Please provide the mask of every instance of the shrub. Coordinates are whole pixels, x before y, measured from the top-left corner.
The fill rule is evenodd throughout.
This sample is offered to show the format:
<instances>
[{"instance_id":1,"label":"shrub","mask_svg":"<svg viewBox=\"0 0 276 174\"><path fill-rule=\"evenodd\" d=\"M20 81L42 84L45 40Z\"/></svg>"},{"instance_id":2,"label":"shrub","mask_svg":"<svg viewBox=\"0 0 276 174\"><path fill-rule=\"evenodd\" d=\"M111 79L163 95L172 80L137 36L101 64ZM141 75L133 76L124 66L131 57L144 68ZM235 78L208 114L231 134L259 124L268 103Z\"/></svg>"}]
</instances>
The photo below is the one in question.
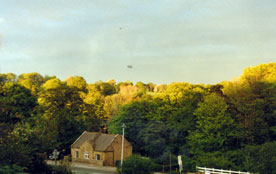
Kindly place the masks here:
<instances>
[{"instance_id":1,"label":"shrub","mask_svg":"<svg viewBox=\"0 0 276 174\"><path fill-rule=\"evenodd\" d=\"M73 174L73 173L69 167L65 165L58 165L56 166L52 166L52 172L54 172L56 174Z\"/></svg>"},{"instance_id":2,"label":"shrub","mask_svg":"<svg viewBox=\"0 0 276 174\"><path fill-rule=\"evenodd\" d=\"M148 158L142 157L139 155L132 155L124 160L122 167L118 167L117 173L120 174L152 174L154 166L155 166L152 160Z\"/></svg>"},{"instance_id":3,"label":"shrub","mask_svg":"<svg viewBox=\"0 0 276 174\"><path fill-rule=\"evenodd\" d=\"M54 165L50 166L52 172L50 173L54 172L56 174L73 174L73 173L70 167L70 163L68 158L67 156L64 160L63 159L59 165Z\"/></svg>"},{"instance_id":4,"label":"shrub","mask_svg":"<svg viewBox=\"0 0 276 174\"><path fill-rule=\"evenodd\" d=\"M11 165L13 166L4 166L0 167L0 174L18 174L22 173L23 174L23 169L21 167L16 165Z\"/></svg>"}]
</instances>

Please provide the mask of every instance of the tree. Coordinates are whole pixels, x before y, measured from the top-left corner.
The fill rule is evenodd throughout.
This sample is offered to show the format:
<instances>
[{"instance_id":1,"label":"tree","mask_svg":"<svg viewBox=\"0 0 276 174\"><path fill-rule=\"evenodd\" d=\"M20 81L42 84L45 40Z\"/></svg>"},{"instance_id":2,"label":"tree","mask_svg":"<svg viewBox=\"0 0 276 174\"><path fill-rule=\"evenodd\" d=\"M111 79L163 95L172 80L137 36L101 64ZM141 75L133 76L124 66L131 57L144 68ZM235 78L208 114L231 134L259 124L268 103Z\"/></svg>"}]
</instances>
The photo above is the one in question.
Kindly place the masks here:
<instances>
[{"instance_id":1,"label":"tree","mask_svg":"<svg viewBox=\"0 0 276 174\"><path fill-rule=\"evenodd\" d=\"M17 81L16 80L16 75L12 73L9 73L5 74L0 74L0 83L13 82Z\"/></svg>"},{"instance_id":2,"label":"tree","mask_svg":"<svg viewBox=\"0 0 276 174\"><path fill-rule=\"evenodd\" d=\"M107 95L111 95L116 93L116 89L115 86L109 83L104 82L99 84L99 89L102 95L107 96Z\"/></svg>"},{"instance_id":3,"label":"tree","mask_svg":"<svg viewBox=\"0 0 276 174\"><path fill-rule=\"evenodd\" d=\"M202 101L203 98L206 94L207 96L207 90L205 86L201 85L192 85L188 83L173 83L167 86L167 90L163 93L162 94L162 98L169 103L175 107L181 107L187 103L190 103L192 107L197 107L197 104Z\"/></svg>"},{"instance_id":4,"label":"tree","mask_svg":"<svg viewBox=\"0 0 276 174\"><path fill-rule=\"evenodd\" d=\"M32 110L37 104L36 102L36 98L31 94L29 90L22 86L17 84L11 83L6 83L2 86L0 86L0 108L1 106L0 113L0 123L4 123L8 125L9 126L11 126L22 120L31 116Z\"/></svg>"},{"instance_id":5,"label":"tree","mask_svg":"<svg viewBox=\"0 0 276 174\"><path fill-rule=\"evenodd\" d=\"M139 91L139 92L144 93L146 93L148 89L147 90L147 85L141 82L137 82L135 86L138 87Z\"/></svg>"},{"instance_id":6,"label":"tree","mask_svg":"<svg viewBox=\"0 0 276 174\"><path fill-rule=\"evenodd\" d=\"M32 92L32 94L36 95L38 92L40 87L44 82L43 76L42 76L38 73L35 72L31 73L26 73L19 75L17 80L19 84L20 84L28 89Z\"/></svg>"},{"instance_id":7,"label":"tree","mask_svg":"<svg viewBox=\"0 0 276 174\"><path fill-rule=\"evenodd\" d=\"M41 135L43 135L45 143L51 149L55 148L64 149L68 149L70 145L75 139L84 129L83 121L84 117L83 113L85 109L84 103L83 102L78 91L75 87L70 87L56 79L51 79L44 84L42 90L39 94L39 101L41 108L42 113L40 117L37 121L42 125L42 131Z\"/></svg>"},{"instance_id":8,"label":"tree","mask_svg":"<svg viewBox=\"0 0 276 174\"><path fill-rule=\"evenodd\" d=\"M95 116L96 114L96 117L101 119L104 120L107 118L107 115L104 114L104 108L103 110L104 104L104 99L105 99L100 90L98 85L96 84L89 84L88 87L88 93L85 97L83 101L87 104L92 105L93 105Z\"/></svg>"},{"instance_id":9,"label":"tree","mask_svg":"<svg viewBox=\"0 0 276 174\"><path fill-rule=\"evenodd\" d=\"M224 83L224 93L227 98L230 108L231 113L236 116L236 120L238 120L240 125L244 128L244 143L253 145L256 144L262 144L267 141L271 141L276 138L275 129L276 121L275 117L276 103L276 92L275 63L269 63L271 64L260 65L251 68L247 68L238 80L232 82Z\"/></svg>"},{"instance_id":10,"label":"tree","mask_svg":"<svg viewBox=\"0 0 276 174\"><path fill-rule=\"evenodd\" d=\"M0 172L2 171L7 173L15 171L20 168L15 167L9 168L5 167L5 165L13 166L11 165L15 164L25 168L28 171L42 171L45 166L43 162L43 158L38 154L38 150L39 145L33 146L37 142L35 139L31 139L28 134L22 134L22 132L26 132L26 129L22 129L23 125L27 125L34 116L33 116L35 108L37 105L36 99L29 90L22 86L14 83L9 82L0 87L0 148Z\"/></svg>"},{"instance_id":11,"label":"tree","mask_svg":"<svg viewBox=\"0 0 276 174\"><path fill-rule=\"evenodd\" d=\"M126 86L133 86L133 83L127 80L128 81L122 82L117 83L117 87L116 85L117 89L116 87L117 91L120 91L120 88Z\"/></svg>"},{"instance_id":12,"label":"tree","mask_svg":"<svg viewBox=\"0 0 276 174\"><path fill-rule=\"evenodd\" d=\"M134 151L134 152L138 152L144 154L146 153L143 150L144 144L144 140L143 142L144 137L141 131L147 127L147 122L151 119L151 115L149 113L151 107L153 107L153 103L148 102L144 101L140 101L138 102L134 102L128 105L123 106L119 111L119 115L113 118L112 121L109 126L109 131L113 133L121 133L121 127L124 122L127 126L127 130L125 133L126 138L129 140L133 147Z\"/></svg>"},{"instance_id":13,"label":"tree","mask_svg":"<svg viewBox=\"0 0 276 174\"><path fill-rule=\"evenodd\" d=\"M79 76L75 76L73 77L72 76L68 77L65 81L66 82L68 86L72 86L75 87L81 91L86 92L87 88L87 84L84 78Z\"/></svg>"},{"instance_id":14,"label":"tree","mask_svg":"<svg viewBox=\"0 0 276 174\"><path fill-rule=\"evenodd\" d=\"M244 150L244 154L245 152L246 159L243 164L244 165L246 170L254 173L271 174L275 173L276 171L276 150L275 152L276 147L276 143L275 141L273 142L268 142L261 145L247 146Z\"/></svg>"},{"instance_id":15,"label":"tree","mask_svg":"<svg viewBox=\"0 0 276 174\"><path fill-rule=\"evenodd\" d=\"M147 84L148 90L149 92L153 92L156 85L150 82L150 83Z\"/></svg>"},{"instance_id":16,"label":"tree","mask_svg":"<svg viewBox=\"0 0 276 174\"><path fill-rule=\"evenodd\" d=\"M142 151L146 152L143 154L152 158L159 158L164 152L167 148L168 144L167 138L167 128L165 124L161 122L155 121L149 121L145 127L139 131L138 136L142 140L143 144L142 148L141 146Z\"/></svg>"},{"instance_id":17,"label":"tree","mask_svg":"<svg viewBox=\"0 0 276 174\"><path fill-rule=\"evenodd\" d=\"M62 85L62 82L57 78L54 78L47 80L42 86L44 90L56 89Z\"/></svg>"},{"instance_id":18,"label":"tree","mask_svg":"<svg viewBox=\"0 0 276 174\"><path fill-rule=\"evenodd\" d=\"M116 81L114 79L110 79L106 82L114 86L116 86Z\"/></svg>"},{"instance_id":19,"label":"tree","mask_svg":"<svg viewBox=\"0 0 276 174\"><path fill-rule=\"evenodd\" d=\"M253 83L257 81L260 82L267 82L272 83L276 82L276 63L270 63L266 64L261 64L254 67L250 67L245 69L243 72L243 73L240 78L241 81L249 84L253 82Z\"/></svg>"},{"instance_id":20,"label":"tree","mask_svg":"<svg viewBox=\"0 0 276 174\"><path fill-rule=\"evenodd\" d=\"M161 84L163 85L159 85L155 86L154 91L155 92L160 92L161 93L166 91L167 89L167 85L165 84Z\"/></svg>"},{"instance_id":21,"label":"tree","mask_svg":"<svg viewBox=\"0 0 276 174\"><path fill-rule=\"evenodd\" d=\"M224 153L230 150L236 150L240 148L238 133L238 128L235 124L234 120L228 112L228 106L224 98L219 96L215 93L213 93L207 96L206 96L203 102L199 104L194 114L195 114L197 118L196 125L196 131L190 133L188 140L190 151L201 165L206 165L206 163L216 165L214 164L218 164L213 161L219 160L220 156ZM227 156L224 156L225 160L228 160ZM228 166L219 166L222 167L230 167ZM223 164L228 165L228 162ZM212 155L212 158L209 156ZM204 159L208 159L207 161ZM219 154L221 155L214 155Z\"/></svg>"},{"instance_id":22,"label":"tree","mask_svg":"<svg viewBox=\"0 0 276 174\"><path fill-rule=\"evenodd\" d=\"M204 96L207 94L207 89L202 85L193 85L186 83L173 83L167 86L167 90L159 95L158 98L163 102L158 109L157 114L155 118L164 122L167 128L167 141L166 143L169 148L167 150L177 155L180 153L189 156L187 144L187 139L189 132L195 131L196 127L196 118L193 112L197 109L198 103L202 101Z\"/></svg>"}]
</instances>

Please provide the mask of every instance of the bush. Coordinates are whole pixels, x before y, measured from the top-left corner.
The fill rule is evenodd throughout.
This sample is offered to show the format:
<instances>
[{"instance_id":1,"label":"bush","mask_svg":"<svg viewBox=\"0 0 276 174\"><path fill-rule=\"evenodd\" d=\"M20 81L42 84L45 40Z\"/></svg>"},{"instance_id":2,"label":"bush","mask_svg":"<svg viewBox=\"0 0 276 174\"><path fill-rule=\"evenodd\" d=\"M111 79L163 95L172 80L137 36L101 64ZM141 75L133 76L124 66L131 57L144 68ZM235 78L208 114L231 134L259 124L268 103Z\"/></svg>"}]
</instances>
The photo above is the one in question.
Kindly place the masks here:
<instances>
[{"instance_id":1,"label":"bush","mask_svg":"<svg viewBox=\"0 0 276 174\"><path fill-rule=\"evenodd\" d=\"M152 160L148 158L142 157L139 155L132 155L124 160L122 167L118 167L117 173L120 174L152 174L153 170L153 169L155 165Z\"/></svg>"},{"instance_id":2,"label":"bush","mask_svg":"<svg viewBox=\"0 0 276 174\"><path fill-rule=\"evenodd\" d=\"M0 167L0 174L18 174L22 173L23 174L23 169L21 167L16 165L11 165L13 166L4 166Z\"/></svg>"},{"instance_id":3,"label":"bush","mask_svg":"<svg viewBox=\"0 0 276 174\"><path fill-rule=\"evenodd\" d=\"M56 166L52 166L52 172L54 172L56 174L73 174L73 173L69 167L65 165L58 165Z\"/></svg>"},{"instance_id":4,"label":"bush","mask_svg":"<svg viewBox=\"0 0 276 174\"><path fill-rule=\"evenodd\" d=\"M64 160L62 160L60 164L55 166L55 165L50 166L51 170L51 174L53 172L56 174L73 174L72 169L71 171L69 159L67 156Z\"/></svg>"}]
</instances>

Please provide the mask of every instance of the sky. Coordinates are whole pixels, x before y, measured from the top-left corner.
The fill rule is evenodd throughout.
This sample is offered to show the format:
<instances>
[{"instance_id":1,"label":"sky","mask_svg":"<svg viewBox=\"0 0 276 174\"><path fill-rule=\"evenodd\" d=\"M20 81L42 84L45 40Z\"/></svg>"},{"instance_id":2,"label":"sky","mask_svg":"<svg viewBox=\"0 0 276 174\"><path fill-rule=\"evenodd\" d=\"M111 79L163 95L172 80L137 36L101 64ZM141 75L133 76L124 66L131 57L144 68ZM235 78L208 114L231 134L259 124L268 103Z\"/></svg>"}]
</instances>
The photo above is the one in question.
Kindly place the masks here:
<instances>
[{"instance_id":1,"label":"sky","mask_svg":"<svg viewBox=\"0 0 276 174\"><path fill-rule=\"evenodd\" d=\"M172 82L181 82L215 84L224 81L229 81L241 75L244 68L271 62L276 62L276 1L271 0L159 0L13 0L0 0L0 73L12 72L18 75L24 73L37 72L43 75L54 75L63 80L70 76L83 76L89 84L99 80L106 81L113 78L118 82L129 80L133 82L141 81L145 83L152 82L156 84L168 84Z\"/></svg>"}]
</instances>

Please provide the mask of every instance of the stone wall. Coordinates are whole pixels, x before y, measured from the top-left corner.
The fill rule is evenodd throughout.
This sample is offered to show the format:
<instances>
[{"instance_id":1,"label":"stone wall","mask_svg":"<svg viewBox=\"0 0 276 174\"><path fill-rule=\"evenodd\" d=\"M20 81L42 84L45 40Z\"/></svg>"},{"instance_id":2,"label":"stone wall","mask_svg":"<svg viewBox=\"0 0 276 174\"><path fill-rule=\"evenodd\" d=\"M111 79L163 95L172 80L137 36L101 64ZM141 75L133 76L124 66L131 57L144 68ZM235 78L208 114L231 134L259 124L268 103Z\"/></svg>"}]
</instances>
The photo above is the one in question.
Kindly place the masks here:
<instances>
[{"instance_id":1,"label":"stone wall","mask_svg":"<svg viewBox=\"0 0 276 174\"><path fill-rule=\"evenodd\" d=\"M114 163L113 164L114 167L116 163L116 161L122 160L121 159L122 142L122 136L120 135L118 135L114 140L112 144L107 148L107 151L112 152L110 151L114 151L114 157L113 159L109 158L105 160L108 161L105 163L110 164ZM124 140L124 154L123 159L124 159L132 155L132 147L130 143L125 139ZM110 153L107 155L109 156L112 154Z\"/></svg>"},{"instance_id":2,"label":"stone wall","mask_svg":"<svg viewBox=\"0 0 276 174\"><path fill-rule=\"evenodd\" d=\"M71 148L72 161L75 162L81 162L86 163L99 165L103 165L104 161L103 163L105 157L105 153L103 152L97 152L93 150L91 143L90 144L87 140L80 148ZM99 154L100 156L100 160L96 160L96 154ZM85 158L85 153L88 152L88 159ZM76 155L76 151L78 151L78 158Z\"/></svg>"},{"instance_id":3,"label":"stone wall","mask_svg":"<svg viewBox=\"0 0 276 174\"><path fill-rule=\"evenodd\" d=\"M94 160L88 159L90 160L78 158L72 158L72 162L77 162L91 164L101 166L105 165L104 164L103 160Z\"/></svg>"}]
</instances>

